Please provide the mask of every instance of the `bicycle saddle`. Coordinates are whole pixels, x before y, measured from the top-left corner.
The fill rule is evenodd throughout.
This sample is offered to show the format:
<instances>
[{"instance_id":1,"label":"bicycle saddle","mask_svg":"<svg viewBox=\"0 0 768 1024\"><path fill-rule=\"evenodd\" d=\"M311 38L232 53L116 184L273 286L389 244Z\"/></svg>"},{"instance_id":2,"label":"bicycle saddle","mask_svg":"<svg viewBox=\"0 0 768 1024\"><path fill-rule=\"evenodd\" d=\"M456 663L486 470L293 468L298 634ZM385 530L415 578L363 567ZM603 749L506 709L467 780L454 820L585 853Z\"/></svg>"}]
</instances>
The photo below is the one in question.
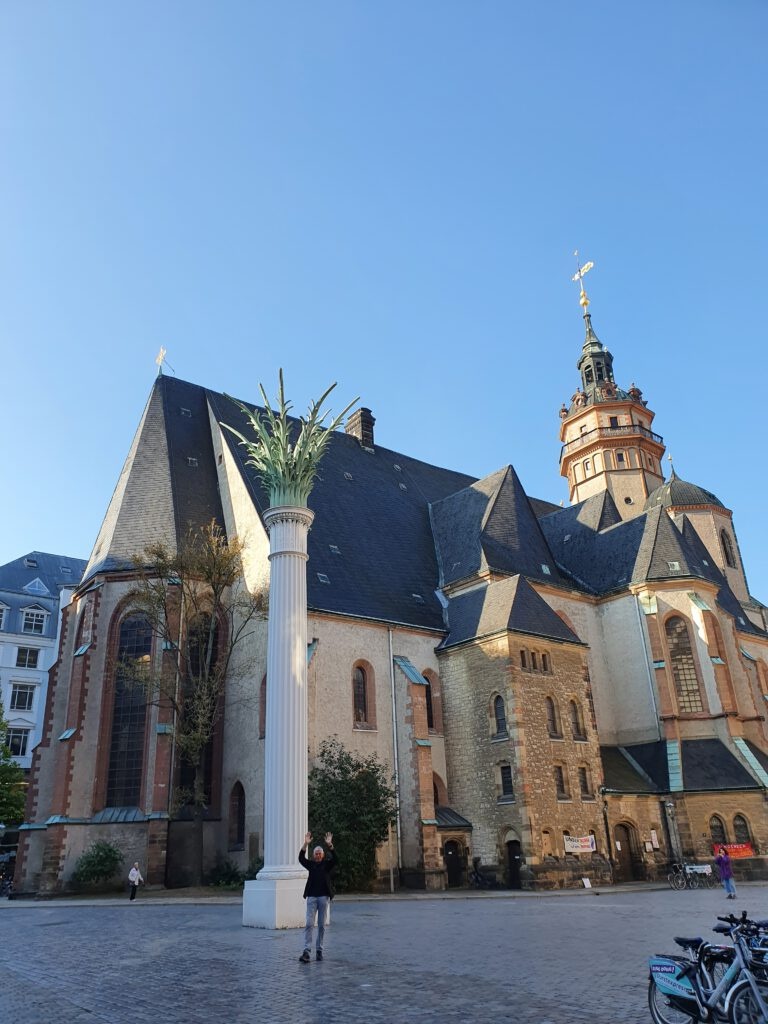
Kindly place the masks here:
<instances>
[{"instance_id":1,"label":"bicycle saddle","mask_svg":"<svg viewBox=\"0 0 768 1024\"><path fill-rule=\"evenodd\" d=\"M706 941L700 937L689 938L679 937L674 937L674 942L684 949L696 950Z\"/></svg>"}]
</instances>

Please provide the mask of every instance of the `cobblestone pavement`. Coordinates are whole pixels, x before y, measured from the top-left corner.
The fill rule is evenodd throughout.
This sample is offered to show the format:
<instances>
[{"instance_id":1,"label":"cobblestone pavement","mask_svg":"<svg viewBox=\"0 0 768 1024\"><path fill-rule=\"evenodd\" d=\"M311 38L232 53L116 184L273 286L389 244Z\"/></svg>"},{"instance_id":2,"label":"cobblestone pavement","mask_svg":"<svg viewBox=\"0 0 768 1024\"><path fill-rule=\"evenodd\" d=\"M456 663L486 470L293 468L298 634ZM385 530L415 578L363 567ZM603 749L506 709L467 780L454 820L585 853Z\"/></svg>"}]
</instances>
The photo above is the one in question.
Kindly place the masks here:
<instances>
[{"instance_id":1,"label":"cobblestone pavement","mask_svg":"<svg viewBox=\"0 0 768 1024\"><path fill-rule=\"evenodd\" d=\"M301 932L268 932L241 927L240 907L229 905L154 905L150 900L108 905L5 904L0 914L0 1019L18 1024L194 1024L200 1022L223 1024L344 1024L348 1022L514 1024L648 1024L646 955L672 948L673 934L707 935L717 914L745 907L756 916L768 917L768 887L752 886L741 888L739 901L726 902L721 890L688 892L659 891L565 896L549 899L428 900L335 903L323 963L299 964Z\"/></svg>"}]
</instances>

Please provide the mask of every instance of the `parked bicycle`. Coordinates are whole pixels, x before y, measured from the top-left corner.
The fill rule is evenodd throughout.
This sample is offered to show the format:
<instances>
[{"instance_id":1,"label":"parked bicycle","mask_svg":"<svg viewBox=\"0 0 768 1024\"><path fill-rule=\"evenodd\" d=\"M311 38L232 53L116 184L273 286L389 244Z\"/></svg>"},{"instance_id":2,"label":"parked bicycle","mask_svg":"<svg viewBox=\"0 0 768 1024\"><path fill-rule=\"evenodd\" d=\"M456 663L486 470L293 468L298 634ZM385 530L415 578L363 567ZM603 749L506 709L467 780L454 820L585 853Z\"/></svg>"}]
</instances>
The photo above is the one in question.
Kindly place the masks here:
<instances>
[{"instance_id":1,"label":"parked bicycle","mask_svg":"<svg viewBox=\"0 0 768 1024\"><path fill-rule=\"evenodd\" d=\"M713 931L730 937L733 944L729 946L708 943L701 937L690 938L678 937L674 940L688 955L659 955L649 959L650 972L648 998L650 1011L655 1024L681 1024L727 1022L731 1024L768 1024L768 976L766 972L765 951L760 950L759 943L768 929L768 921L750 921L744 912L740 918L732 916L719 918Z\"/></svg>"},{"instance_id":2,"label":"parked bicycle","mask_svg":"<svg viewBox=\"0 0 768 1024\"><path fill-rule=\"evenodd\" d=\"M704 888L714 888L717 881L710 865L687 864L675 862L668 876L668 881L672 889L676 890Z\"/></svg>"}]
</instances>

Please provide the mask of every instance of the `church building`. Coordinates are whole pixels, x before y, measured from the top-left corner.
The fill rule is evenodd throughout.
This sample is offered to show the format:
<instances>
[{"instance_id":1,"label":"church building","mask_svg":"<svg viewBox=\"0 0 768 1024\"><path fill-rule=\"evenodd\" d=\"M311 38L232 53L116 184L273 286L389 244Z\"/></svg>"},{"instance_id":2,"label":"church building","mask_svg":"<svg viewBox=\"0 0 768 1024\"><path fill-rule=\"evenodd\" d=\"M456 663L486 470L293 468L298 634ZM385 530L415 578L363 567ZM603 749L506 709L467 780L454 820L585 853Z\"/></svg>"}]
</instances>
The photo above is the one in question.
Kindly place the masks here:
<instances>
[{"instance_id":1,"label":"church building","mask_svg":"<svg viewBox=\"0 0 768 1024\"><path fill-rule=\"evenodd\" d=\"M707 488L662 473L664 442L640 388L616 384L612 355L595 334L583 289L585 337L578 364L582 386L560 412L560 472L568 481L571 504L565 508L527 495L512 464L481 480L425 463L380 445L372 411L361 407L331 439L308 504L316 516L309 536L307 649L310 760L331 735L361 754L377 753L397 777L398 823L377 856L383 879L394 867L402 884L433 889L465 884L474 858L506 886L556 887L658 877L672 860L711 862L714 845L729 843L742 877L766 877L768 864L768 640L766 607L750 595L730 508ZM160 664L165 654L129 598L135 556L154 540L177 546L188 530L214 521L244 544L243 575L253 593L268 585L267 495L226 423L248 433L243 413L225 395L160 374L147 403L81 583L64 613L59 658L51 674L42 739L34 751L26 821L20 834L16 889L51 893L67 888L79 855L97 838L117 842L129 863L138 859L150 884L185 884L187 822L173 801L180 770L172 726L134 690L121 686L117 666L128 657ZM239 654L227 687L224 711L207 764L206 865L229 859L244 869L263 849L263 793L267 624L264 620Z\"/></svg>"}]
</instances>

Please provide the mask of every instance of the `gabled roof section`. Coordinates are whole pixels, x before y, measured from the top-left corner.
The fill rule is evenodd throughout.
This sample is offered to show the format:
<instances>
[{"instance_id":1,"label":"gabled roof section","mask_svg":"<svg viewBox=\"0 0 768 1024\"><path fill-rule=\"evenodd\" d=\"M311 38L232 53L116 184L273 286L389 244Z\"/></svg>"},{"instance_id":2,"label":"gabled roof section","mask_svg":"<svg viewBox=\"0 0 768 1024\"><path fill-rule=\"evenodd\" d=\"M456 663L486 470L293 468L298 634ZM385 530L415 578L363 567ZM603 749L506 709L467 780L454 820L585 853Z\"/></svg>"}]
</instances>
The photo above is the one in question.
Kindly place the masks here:
<instances>
[{"instance_id":1,"label":"gabled roof section","mask_svg":"<svg viewBox=\"0 0 768 1024\"><path fill-rule=\"evenodd\" d=\"M164 375L156 380L113 495L85 574L87 578L98 572L132 567L133 559L151 542L163 542L173 550L190 528L198 528L213 519L223 525L204 389Z\"/></svg>"},{"instance_id":2,"label":"gabled roof section","mask_svg":"<svg viewBox=\"0 0 768 1024\"><path fill-rule=\"evenodd\" d=\"M726 745L716 737L692 740L683 740L680 745L681 766L684 791L731 790L754 789L759 787L756 781ZM651 778L660 792L670 792L669 768L666 741L661 740L652 743L634 744L621 749L623 754L628 754L647 776ZM611 770L615 769L615 762L610 759Z\"/></svg>"},{"instance_id":3,"label":"gabled roof section","mask_svg":"<svg viewBox=\"0 0 768 1024\"><path fill-rule=\"evenodd\" d=\"M440 500L474 482L472 477L424 463L376 444L374 452L366 451L356 438L335 431L324 454L308 505L317 514L308 538L309 559L307 576L308 606L312 609L444 630L442 607L435 594L439 576L429 517L429 502ZM247 453L229 431L222 432L257 510L263 515L269 500L252 467L245 465ZM226 422L250 436L245 416L225 396L210 391L208 397L215 420ZM322 583L320 573L329 581Z\"/></svg>"},{"instance_id":4,"label":"gabled roof section","mask_svg":"<svg viewBox=\"0 0 768 1024\"><path fill-rule=\"evenodd\" d=\"M444 586L484 571L494 571L511 575L522 574L528 578L565 585L565 581L558 570L536 515L513 468L508 466L441 501L433 503L430 510L440 572L440 585Z\"/></svg>"},{"instance_id":5,"label":"gabled roof section","mask_svg":"<svg viewBox=\"0 0 768 1024\"><path fill-rule=\"evenodd\" d=\"M448 635L440 645L440 650L477 638L505 631L511 631L567 643L581 643L579 638L533 588L522 575L516 575L457 595L449 599L447 613Z\"/></svg>"},{"instance_id":6,"label":"gabled roof section","mask_svg":"<svg viewBox=\"0 0 768 1024\"><path fill-rule=\"evenodd\" d=\"M659 791L657 784L639 767L639 762L632 763L632 757L622 747L614 746L600 746L600 752L606 789L611 792L622 793L653 793Z\"/></svg>"}]
</instances>

